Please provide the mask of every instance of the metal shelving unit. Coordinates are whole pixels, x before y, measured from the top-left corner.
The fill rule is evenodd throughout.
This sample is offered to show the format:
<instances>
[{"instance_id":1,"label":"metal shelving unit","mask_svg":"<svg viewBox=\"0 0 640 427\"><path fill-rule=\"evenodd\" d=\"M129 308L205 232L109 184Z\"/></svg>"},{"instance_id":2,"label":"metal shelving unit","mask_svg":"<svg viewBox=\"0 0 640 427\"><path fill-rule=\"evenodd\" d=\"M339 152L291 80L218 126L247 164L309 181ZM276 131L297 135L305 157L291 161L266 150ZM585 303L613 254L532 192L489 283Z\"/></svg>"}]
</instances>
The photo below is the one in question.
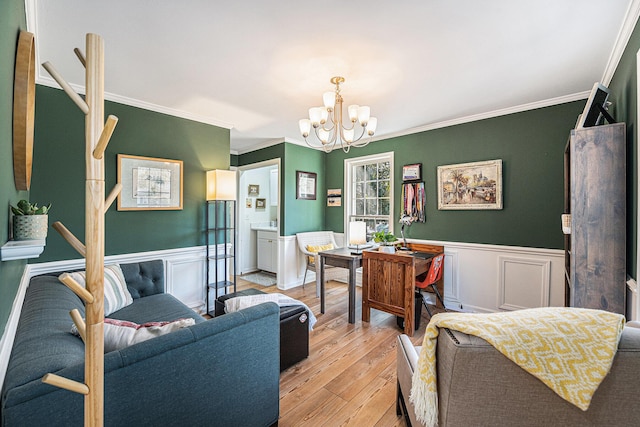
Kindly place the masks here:
<instances>
[{"instance_id":1,"label":"metal shelving unit","mask_svg":"<svg viewBox=\"0 0 640 427\"><path fill-rule=\"evenodd\" d=\"M215 311L210 309L210 292L213 288L216 300L219 295L219 290L225 290L220 295L226 294L228 288L233 287L233 292L236 292L236 275L235 271L236 259L236 202L232 200L212 200L206 202L205 222L206 258L206 312L213 317ZM233 268L229 268L229 263L233 263ZM218 246L222 244L223 250ZM231 244L232 250L228 251ZM220 278L221 271L224 275ZM213 260L213 268L210 267ZM222 261L223 267L219 267ZM232 274L232 280L228 280Z\"/></svg>"}]
</instances>

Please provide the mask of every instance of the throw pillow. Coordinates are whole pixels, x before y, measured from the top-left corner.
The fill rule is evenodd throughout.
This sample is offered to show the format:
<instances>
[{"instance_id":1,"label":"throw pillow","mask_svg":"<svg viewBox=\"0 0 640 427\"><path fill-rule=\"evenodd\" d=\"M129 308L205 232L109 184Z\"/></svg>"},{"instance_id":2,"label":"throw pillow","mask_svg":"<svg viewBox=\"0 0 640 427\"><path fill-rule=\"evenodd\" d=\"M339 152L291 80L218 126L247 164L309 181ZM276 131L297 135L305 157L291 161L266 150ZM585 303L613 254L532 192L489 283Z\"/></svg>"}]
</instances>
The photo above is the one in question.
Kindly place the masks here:
<instances>
[{"instance_id":1,"label":"throw pillow","mask_svg":"<svg viewBox=\"0 0 640 427\"><path fill-rule=\"evenodd\" d=\"M133 303L133 299L127 288L125 278L119 265L113 264L104 267L104 315L107 316ZM86 288L86 271L73 272L68 274L80 285Z\"/></svg>"},{"instance_id":2,"label":"throw pillow","mask_svg":"<svg viewBox=\"0 0 640 427\"><path fill-rule=\"evenodd\" d=\"M132 322L114 319L104 318L104 352L106 353L124 348L134 344L172 332L195 324L195 320L191 318L181 319L169 322L151 322L140 325ZM70 330L75 335L79 335L75 323Z\"/></svg>"},{"instance_id":3,"label":"throw pillow","mask_svg":"<svg viewBox=\"0 0 640 427\"><path fill-rule=\"evenodd\" d=\"M310 252L317 253L321 251L329 250L334 249L334 248L333 244L329 243L330 244L320 245L307 245L307 250ZM311 264L315 264L315 257L313 256L309 256L309 263Z\"/></svg>"}]
</instances>

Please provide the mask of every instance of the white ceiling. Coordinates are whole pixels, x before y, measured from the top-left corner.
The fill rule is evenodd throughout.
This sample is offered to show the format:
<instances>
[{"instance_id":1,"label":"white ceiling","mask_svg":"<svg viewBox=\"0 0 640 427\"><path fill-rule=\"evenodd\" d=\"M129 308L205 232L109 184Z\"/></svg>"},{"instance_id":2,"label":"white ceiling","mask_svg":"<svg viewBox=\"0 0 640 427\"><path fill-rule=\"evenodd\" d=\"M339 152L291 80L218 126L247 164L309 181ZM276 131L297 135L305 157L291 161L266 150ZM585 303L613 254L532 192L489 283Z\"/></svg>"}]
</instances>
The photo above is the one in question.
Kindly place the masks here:
<instances>
[{"instance_id":1,"label":"white ceiling","mask_svg":"<svg viewBox=\"0 0 640 427\"><path fill-rule=\"evenodd\" d=\"M637 17L638 0L542 0L534 1L494 0L326 0L322 2L299 0L185 0L26 0L28 29L36 34L38 62L50 61L72 85L83 86L84 72L72 51L75 46L84 51L84 34L99 33L105 40L105 88L108 99L231 128L231 150L240 153L277 141L302 142L297 123L306 116L309 107L322 104L322 93L333 89L329 81L333 75L345 76L346 82L341 86L345 104L369 105L378 122L377 139L449 123L555 103L585 98L594 82L608 79ZM40 66L38 83L58 87Z\"/></svg>"}]
</instances>

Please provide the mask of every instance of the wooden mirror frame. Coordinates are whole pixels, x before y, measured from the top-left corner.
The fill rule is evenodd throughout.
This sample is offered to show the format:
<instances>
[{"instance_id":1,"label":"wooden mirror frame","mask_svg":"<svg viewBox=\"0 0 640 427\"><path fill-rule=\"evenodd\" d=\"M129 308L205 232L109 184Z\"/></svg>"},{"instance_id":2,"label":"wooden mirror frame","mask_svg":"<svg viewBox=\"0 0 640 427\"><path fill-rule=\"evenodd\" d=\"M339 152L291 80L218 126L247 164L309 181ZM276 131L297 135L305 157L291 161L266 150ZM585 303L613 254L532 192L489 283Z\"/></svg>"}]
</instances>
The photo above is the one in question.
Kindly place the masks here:
<instances>
[{"instance_id":1,"label":"wooden mirror frame","mask_svg":"<svg viewBox=\"0 0 640 427\"><path fill-rule=\"evenodd\" d=\"M29 190L31 178L33 150L35 104L35 40L33 34L22 30L19 35L16 58L14 86L13 131L13 161L15 186L18 191Z\"/></svg>"}]
</instances>

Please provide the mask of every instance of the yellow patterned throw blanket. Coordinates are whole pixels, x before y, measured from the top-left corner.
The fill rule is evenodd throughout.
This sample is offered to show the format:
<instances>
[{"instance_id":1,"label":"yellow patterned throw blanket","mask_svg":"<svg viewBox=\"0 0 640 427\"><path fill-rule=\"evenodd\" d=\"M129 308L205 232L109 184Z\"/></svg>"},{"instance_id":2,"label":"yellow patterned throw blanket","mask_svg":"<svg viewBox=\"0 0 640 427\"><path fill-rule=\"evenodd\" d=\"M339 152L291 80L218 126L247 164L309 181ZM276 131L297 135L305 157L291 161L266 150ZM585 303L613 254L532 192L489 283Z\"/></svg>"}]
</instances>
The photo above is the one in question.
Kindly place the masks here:
<instances>
[{"instance_id":1,"label":"yellow patterned throw blanket","mask_svg":"<svg viewBox=\"0 0 640 427\"><path fill-rule=\"evenodd\" d=\"M522 310L506 313L478 314L473 313L442 313L434 315L427 327L417 368L413 376L410 400L414 405L417 418L428 427L437 426L436 347L439 328L448 328L479 337L487 341L508 358L539 379L561 397L583 410L587 410L596 389L610 370L624 324L624 316L600 310L554 307Z\"/></svg>"}]
</instances>

